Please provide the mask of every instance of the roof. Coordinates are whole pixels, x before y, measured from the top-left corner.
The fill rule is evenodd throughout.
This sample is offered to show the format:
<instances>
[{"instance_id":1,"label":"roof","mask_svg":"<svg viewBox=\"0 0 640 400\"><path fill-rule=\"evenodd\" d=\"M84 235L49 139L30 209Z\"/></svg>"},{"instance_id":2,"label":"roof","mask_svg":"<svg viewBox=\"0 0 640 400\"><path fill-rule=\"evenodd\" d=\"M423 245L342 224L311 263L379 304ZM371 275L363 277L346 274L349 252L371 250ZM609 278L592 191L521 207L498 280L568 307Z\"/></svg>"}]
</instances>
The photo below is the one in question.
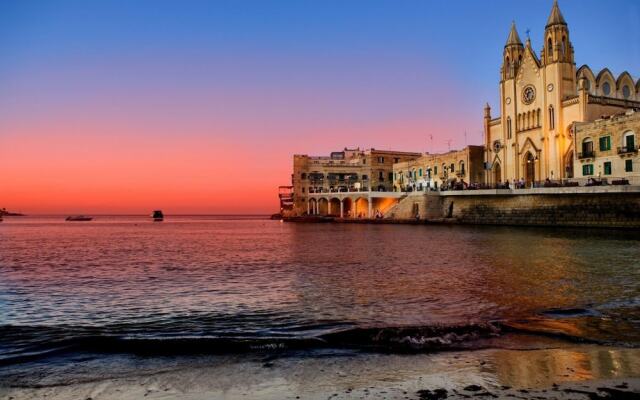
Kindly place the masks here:
<instances>
[{"instance_id":1,"label":"roof","mask_svg":"<svg viewBox=\"0 0 640 400\"><path fill-rule=\"evenodd\" d=\"M548 27L554 25L567 25L567 24L559 8L557 0L554 0L554 1L550 16L549 16L546 27Z\"/></svg>"},{"instance_id":2,"label":"roof","mask_svg":"<svg viewBox=\"0 0 640 400\"><path fill-rule=\"evenodd\" d=\"M510 32L505 46L516 45L522 46L522 43L517 31L515 21L513 21L511 27Z\"/></svg>"}]
</instances>

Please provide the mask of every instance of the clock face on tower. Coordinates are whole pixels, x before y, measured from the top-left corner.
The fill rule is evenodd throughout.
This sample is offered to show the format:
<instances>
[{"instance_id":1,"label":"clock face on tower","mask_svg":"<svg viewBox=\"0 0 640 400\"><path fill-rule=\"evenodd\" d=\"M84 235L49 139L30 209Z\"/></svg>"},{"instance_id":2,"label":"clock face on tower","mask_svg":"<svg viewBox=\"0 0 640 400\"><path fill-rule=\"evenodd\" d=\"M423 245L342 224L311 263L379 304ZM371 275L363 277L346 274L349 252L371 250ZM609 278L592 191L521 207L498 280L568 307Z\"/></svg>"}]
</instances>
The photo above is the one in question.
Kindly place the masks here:
<instances>
[{"instance_id":1,"label":"clock face on tower","mask_svg":"<svg viewBox=\"0 0 640 400\"><path fill-rule=\"evenodd\" d=\"M523 90L522 95L523 103L528 105L532 103L535 99L536 94L535 92L535 88L531 85L527 85Z\"/></svg>"}]
</instances>

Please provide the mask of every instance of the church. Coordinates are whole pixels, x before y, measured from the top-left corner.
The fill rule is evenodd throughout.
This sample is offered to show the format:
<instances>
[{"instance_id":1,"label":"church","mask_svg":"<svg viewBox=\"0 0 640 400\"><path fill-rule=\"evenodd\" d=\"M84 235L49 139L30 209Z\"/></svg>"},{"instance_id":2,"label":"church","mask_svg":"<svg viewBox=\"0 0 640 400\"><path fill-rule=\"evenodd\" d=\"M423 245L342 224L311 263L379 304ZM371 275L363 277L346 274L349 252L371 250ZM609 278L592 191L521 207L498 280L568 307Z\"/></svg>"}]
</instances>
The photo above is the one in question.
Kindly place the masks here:
<instances>
[{"instance_id":1,"label":"church","mask_svg":"<svg viewBox=\"0 0 640 400\"><path fill-rule=\"evenodd\" d=\"M636 83L628 72L621 73L617 78L606 68L596 74L586 65L576 69L574 50L568 26L555 0L544 30L543 47L539 55L535 52L529 39L523 44L513 22L504 48L499 88L500 116L493 116L490 106L486 105L484 112L485 162L486 183L492 185L502 182L523 179L529 184L537 181L569 179L574 177L573 167L576 150L574 135L574 123L595 121L604 117L622 113L630 109L640 109L640 79Z\"/></svg>"}]
</instances>

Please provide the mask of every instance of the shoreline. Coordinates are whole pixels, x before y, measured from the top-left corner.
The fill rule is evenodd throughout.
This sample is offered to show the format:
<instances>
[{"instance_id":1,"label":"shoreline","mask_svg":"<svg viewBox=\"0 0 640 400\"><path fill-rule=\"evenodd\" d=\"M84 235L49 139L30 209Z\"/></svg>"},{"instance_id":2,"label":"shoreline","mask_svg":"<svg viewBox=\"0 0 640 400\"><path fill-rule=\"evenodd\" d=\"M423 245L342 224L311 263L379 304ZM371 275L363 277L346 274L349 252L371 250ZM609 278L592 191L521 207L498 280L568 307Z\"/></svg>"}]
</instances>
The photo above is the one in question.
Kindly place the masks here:
<instances>
[{"instance_id":1,"label":"shoreline","mask_svg":"<svg viewBox=\"0 0 640 400\"><path fill-rule=\"evenodd\" d=\"M610 347L590 345L578 345L559 348L519 350L495 349L412 355L357 353L269 356L262 355L206 357L173 362L163 359L155 366L156 359L135 359L128 364L129 372L122 368L123 362L98 360L98 364L112 364L104 377L87 375L87 370L97 371L81 364L64 369L64 375L76 367L78 375L70 375L67 382L58 382L51 376L55 369L35 368L32 372L36 377L30 382L11 382L12 387L0 387L0 398L16 400L43 398L66 399L70 398L100 400L113 399L241 399L344 399L359 398L392 399L535 398L593 399L617 397L640 398L640 349Z\"/></svg>"}]
</instances>

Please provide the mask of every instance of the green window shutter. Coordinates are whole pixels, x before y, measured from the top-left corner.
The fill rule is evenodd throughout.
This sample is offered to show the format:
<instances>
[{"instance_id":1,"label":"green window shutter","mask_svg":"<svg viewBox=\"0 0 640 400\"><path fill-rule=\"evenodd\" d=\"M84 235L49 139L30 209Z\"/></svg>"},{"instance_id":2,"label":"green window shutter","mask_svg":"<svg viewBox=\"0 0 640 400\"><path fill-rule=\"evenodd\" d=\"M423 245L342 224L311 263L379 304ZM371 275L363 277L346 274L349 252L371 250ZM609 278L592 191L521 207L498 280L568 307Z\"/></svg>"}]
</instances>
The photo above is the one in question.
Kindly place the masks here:
<instances>
[{"instance_id":1,"label":"green window shutter","mask_svg":"<svg viewBox=\"0 0 640 400\"><path fill-rule=\"evenodd\" d=\"M419 170L419 176L422 177L423 175L423 171L421 167Z\"/></svg>"},{"instance_id":2,"label":"green window shutter","mask_svg":"<svg viewBox=\"0 0 640 400\"><path fill-rule=\"evenodd\" d=\"M606 151L611 149L611 143L610 136L604 136L599 139L599 143L600 151Z\"/></svg>"},{"instance_id":3,"label":"green window shutter","mask_svg":"<svg viewBox=\"0 0 640 400\"><path fill-rule=\"evenodd\" d=\"M437 166L434 166L434 174L437 175L438 171Z\"/></svg>"},{"instance_id":4,"label":"green window shutter","mask_svg":"<svg viewBox=\"0 0 640 400\"><path fill-rule=\"evenodd\" d=\"M635 140L634 135L628 135L630 136L626 136L626 146L628 150L628 151L633 149L635 146Z\"/></svg>"},{"instance_id":5,"label":"green window shutter","mask_svg":"<svg viewBox=\"0 0 640 400\"><path fill-rule=\"evenodd\" d=\"M607 175L611 175L611 162L605 162L604 165L604 174Z\"/></svg>"},{"instance_id":6,"label":"green window shutter","mask_svg":"<svg viewBox=\"0 0 640 400\"><path fill-rule=\"evenodd\" d=\"M588 176L593 175L593 165L591 164L586 164L584 165L583 166L583 176Z\"/></svg>"},{"instance_id":7,"label":"green window shutter","mask_svg":"<svg viewBox=\"0 0 640 400\"><path fill-rule=\"evenodd\" d=\"M626 160L625 161L625 171L628 172L633 172L633 161L632 159L628 159Z\"/></svg>"}]
</instances>

